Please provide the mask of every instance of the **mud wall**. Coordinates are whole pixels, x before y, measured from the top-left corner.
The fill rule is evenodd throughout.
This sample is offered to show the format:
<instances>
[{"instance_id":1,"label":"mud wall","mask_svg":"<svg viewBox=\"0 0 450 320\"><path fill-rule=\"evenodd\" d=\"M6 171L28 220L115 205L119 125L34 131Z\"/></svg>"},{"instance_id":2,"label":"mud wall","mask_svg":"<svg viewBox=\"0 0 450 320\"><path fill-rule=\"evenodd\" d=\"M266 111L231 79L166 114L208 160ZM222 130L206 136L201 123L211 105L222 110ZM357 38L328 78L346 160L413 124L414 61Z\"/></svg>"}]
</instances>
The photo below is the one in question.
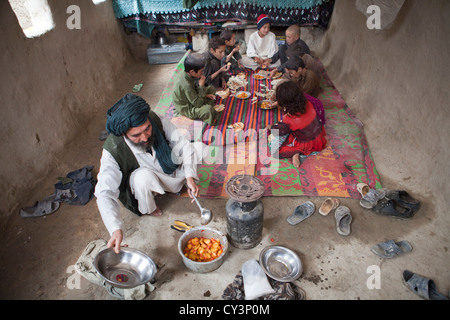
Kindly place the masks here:
<instances>
[{"instance_id":1,"label":"mud wall","mask_svg":"<svg viewBox=\"0 0 450 320\"><path fill-rule=\"evenodd\" d=\"M8 1L0 1L0 94L2 101L0 108L0 134L3 138L0 143L0 204L0 219L18 212L19 206L29 190L37 185L53 167L55 159L85 126L92 113L105 107L103 102L108 93L112 90L115 79L119 76L125 62L131 56L123 39L124 34L114 15L110 1L95 5L90 1L77 1L80 11L81 22L80 29L68 29L66 22L71 15L65 12L72 2L64 0L48 0L56 27L39 38L27 39L23 33Z\"/></svg>"},{"instance_id":2,"label":"mud wall","mask_svg":"<svg viewBox=\"0 0 450 320\"><path fill-rule=\"evenodd\" d=\"M366 25L367 18L357 10L353 0L337 0L328 30L320 38L315 49L316 53L322 60L331 78L353 112L365 124L365 131L378 170L382 179L383 186L403 188L434 203L438 212L446 210L448 203L449 185L447 180L449 176L449 157L450 125L449 108L450 60L448 56L450 49L450 2L443 0L424 1L418 0L406 0L391 28L381 31L369 30Z\"/></svg>"}]
</instances>

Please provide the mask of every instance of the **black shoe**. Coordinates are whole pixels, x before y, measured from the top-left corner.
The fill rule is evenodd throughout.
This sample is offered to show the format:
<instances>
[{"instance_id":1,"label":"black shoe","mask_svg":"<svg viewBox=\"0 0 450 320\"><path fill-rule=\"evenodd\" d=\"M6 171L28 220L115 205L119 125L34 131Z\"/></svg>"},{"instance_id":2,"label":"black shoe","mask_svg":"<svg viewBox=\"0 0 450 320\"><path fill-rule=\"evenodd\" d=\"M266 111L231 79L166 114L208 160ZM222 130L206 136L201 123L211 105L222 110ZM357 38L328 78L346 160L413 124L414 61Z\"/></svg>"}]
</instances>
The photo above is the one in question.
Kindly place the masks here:
<instances>
[{"instance_id":1,"label":"black shoe","mask_svg":"<svg viewBox=\"0 0 450 320\"><path fill-rule=\"evenodd\" d=\"M395 200L390 199L386 198L379 200L377 204L370 210L372 210L381 215L387 216L400 219L408 219L412 218L415 212L409 207L403 205Z\"/></svg>"},{"instance_id":2,"label":"black shoe","mask_svg":"<svg viewBox=\"0 0 450 320\"><path fill-rule=\"evenodd\" d=\"M419 209L420 205L420 202L409 195L406 191L400 190L392 190L386 189L386 198L393 200L405 207L409 207L411 208L413 212L415 212Z\"/></svg>"}]
</instances>

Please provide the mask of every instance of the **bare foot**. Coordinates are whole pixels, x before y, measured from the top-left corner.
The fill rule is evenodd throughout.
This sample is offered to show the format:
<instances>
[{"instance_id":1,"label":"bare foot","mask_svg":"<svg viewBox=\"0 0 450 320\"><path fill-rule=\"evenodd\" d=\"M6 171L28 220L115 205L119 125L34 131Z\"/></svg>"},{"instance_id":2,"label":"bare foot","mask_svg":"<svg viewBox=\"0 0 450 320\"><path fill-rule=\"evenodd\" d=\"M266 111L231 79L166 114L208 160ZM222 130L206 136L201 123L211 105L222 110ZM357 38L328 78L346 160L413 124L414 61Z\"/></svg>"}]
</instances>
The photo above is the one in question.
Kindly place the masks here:
<instances>
[{"instance_id":1,"label":"bare foot","mask_svg":"<svg viewBox=\"0 0 450 320\"><path fill-rule=\"evenodd\" d=\"M299 168L301 164L300 160L300 156L299 154L295 154L292 158L292 160L294 167Z\"/></svg>"},{"instance_id":2,"label":"bare foot","mask_svg":"<svg viewBox=\"0 0 450 320\"><path fill-rule=\"evenodd\" d=\"M158 206L152 213L149 214L152 216L161 216L163 213Z\"/></svg>"}]
</instances>

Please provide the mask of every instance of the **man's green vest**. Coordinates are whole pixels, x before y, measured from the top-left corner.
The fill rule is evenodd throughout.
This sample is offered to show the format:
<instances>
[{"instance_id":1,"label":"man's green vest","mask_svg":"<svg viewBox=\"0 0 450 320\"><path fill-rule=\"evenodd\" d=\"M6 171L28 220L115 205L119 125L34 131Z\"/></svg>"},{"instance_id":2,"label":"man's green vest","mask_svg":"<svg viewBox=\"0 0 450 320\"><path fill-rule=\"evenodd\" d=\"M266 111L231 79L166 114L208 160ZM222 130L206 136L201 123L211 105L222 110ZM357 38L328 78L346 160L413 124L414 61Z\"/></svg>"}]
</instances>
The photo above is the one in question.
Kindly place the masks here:
<instances>
[{"instance_id":1,"label":"man's green vest","mask_svg":"<svg viewBox=\"0 0 450 320\"><path fill-rule=\"evenodd\" d=\"M124 136L116 136L110 133L103 146L103 148L109 152L114 158L118 164L122 173L122 179L119 188L119 199L124 206L135 214L141 215L138 209L138 203L131 191L129 180L131 173L139 167L138 161L131 150L126 143ZM150 110L149 116L153 122L157 124L163 135L166 136L164 132L161 120L156 113Z\"/></svg>"}]
</instances>

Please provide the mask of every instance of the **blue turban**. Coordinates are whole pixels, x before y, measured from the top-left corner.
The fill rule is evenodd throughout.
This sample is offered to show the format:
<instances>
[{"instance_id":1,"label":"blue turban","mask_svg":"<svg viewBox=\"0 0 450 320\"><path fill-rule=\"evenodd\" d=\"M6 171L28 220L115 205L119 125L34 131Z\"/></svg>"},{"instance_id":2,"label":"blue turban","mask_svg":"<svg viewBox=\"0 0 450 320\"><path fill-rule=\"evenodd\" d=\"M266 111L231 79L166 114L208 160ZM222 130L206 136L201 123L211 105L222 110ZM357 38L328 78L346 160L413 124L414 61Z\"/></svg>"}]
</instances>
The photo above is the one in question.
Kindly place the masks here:
<instances>
[{"instance_id":1,"label":"blue turban","mask_svg":"<svg viewBox=\"0 0 450 320\"><path fill-rule=\"evenodd\" d=\"M148 117L150 107L144 99L138 96L131 94L127 94L122 98L108 110L107 115L106 129L110 133L119 136L127 132L129 128L137 127L145 123Z\"/></svg>"}]
</instances>

